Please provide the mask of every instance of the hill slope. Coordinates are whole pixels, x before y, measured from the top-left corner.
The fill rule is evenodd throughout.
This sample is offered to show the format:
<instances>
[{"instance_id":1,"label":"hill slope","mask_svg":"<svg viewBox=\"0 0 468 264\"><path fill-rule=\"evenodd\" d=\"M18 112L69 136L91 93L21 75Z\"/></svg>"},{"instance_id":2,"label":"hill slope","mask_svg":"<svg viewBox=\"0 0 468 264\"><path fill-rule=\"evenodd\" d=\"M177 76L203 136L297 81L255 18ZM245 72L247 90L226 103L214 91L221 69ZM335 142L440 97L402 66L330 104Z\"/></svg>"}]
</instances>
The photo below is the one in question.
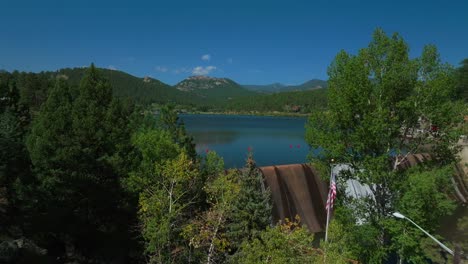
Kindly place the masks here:
<instances>
[{"instance_id":1,"label":"hill slope","mask_svg":"<svg viewBox=\"0 0 468 264\"><path fill-rule=\"evenodd\" d=\"M275 93L282 92L297 91L314 90L312 89L326 88L327 86L327 81L317 79L313 79L311 80L299 85L285 85L280 83L276 83L265 85L243 85L243 87L249 90L254 91L265 93Z\"/></svg>"},{"instance_id":2,"label":"hill slope","mask_svg":"<svg viewBox=\"0 0 468 264\"><path fill-rule=\"evenodd\" d=\"M302 84L298 85L287 86L282 89L280 89L280 92L289 91L300 91L311 90L315 89L326 88L327 86L327 81L317 79L313 79L311 80L306 82Z\"/></svg>"},{"instance_id":3,"label":"hill slope","mask_svg":"<svg viewBox=\"0 0 468 264\"><path fill-rule=\"evenodd\" d=\"M325 104L326 100L324 89L313 90L314 93L300 92L280 92L273 94L267 94L248 90L228 78L215 78L203 76L190 77L173 86L168 85L158 80L147 77L141 78L133 76L124 72L106 69L98 69L101 73L112 85L114 96L124 98L129 98L140 104L148 104L155 103L159 104L174 103L185 109L200 111L256 111L307 112L313 109L320 108ZM14 78L18 86L21 100L31 106L32 111L38 110L46 98L48 89L53 86L56 78L62 78L68 81L70 85L77 87L87 68L66 68L62 70L37 73L12 73L4 72L0 74ZM309 89L316 84L305 84L292 89ZM269 88L273 87L285 89L286 87L280 84L274 84Z\"/></svg>"},{"instance_id":4,"label":"hill slope","mask_svg":"<svg viewBox=\"0 0 468 264\"><path fill-rule=\"evenodd\" d=\"M149 77L141 78L136 77L124 72L120 71L105 69L99 69L103 76L109 80L113 88L114 95L118 97L126 97L131 98L140 103L146 104L155 102L160 103L172 102L179 103L188 103L192 100L188 95L158 80ZM57 75L61 75L73 85L78 85L86 70L86 68L66 68L58 71Z\"/></svg>"},{"instance_id":5,"label":"hill slope","mask_svg":"<svg viewBox=\"0 0 468 264\"><path fill-rule=\"evenodd\" d=\"M265 93L271 93L278 92L282 89L288 86L285 85L280 83L271 83L273 84L263 85L242 85L245 89L258 92Z\"/></svg>"},{"instance_id":6,"label":"hill slope","mask_svg":"<svg viewBox=\"0 0 468 264\"><path fill-rule=\"evenodd\" d=\"M219 101L231 100L232 99L244 97L255 96L259 94L248 90L244 88L235 82L229 79L225 78L216 78L204 76L192 76L178 83L175 87L177 90L195 97L201 98L204 102Z\"/></svg>"},{"instance_id":7,"label":"hill slope","mask_svg":"<svg viewBox=\"0 0 468 264\"><path fill-rule=\"evenodd\" d=\"M270 94L259 95L255 97L243 98L233 100L227 103L223 108L228 111L243 112L257 111L255 112L270 112L274 111L281 112L308 113L319 110L324 110L327 106L327 95L328 89L324 88L314 89L315 90L297 91L285 92Z\"/></svg>"}]
</instances>

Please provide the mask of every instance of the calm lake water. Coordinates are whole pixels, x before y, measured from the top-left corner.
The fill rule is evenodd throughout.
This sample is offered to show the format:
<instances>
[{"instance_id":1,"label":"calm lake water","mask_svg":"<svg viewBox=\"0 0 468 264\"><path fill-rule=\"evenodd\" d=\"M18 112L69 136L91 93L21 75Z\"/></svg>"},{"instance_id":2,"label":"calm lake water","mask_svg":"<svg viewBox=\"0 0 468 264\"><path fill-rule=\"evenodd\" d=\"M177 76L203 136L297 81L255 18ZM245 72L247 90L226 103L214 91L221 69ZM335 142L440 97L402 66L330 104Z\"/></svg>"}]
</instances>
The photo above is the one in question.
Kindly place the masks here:
<instances>
[{"instance_id":1,"label":"calm lake water","mask_svg":"<svg viewBox=\"0 0 468 264\"><path fill-rule=\"evenodd\" d=\"M258 166L276 165L298 163L305 163L309 152L309 148L304 139L306 118L292 117L276 117L254 116L232 115L180 115L179 117L184 121L187 131L194 136L195 142L197 146L197 152L201 155L205 155L208 150L213 150L223 157L227 168L240 167L244 166L249 148L253 151L254 157Z\"/></svg>"}]
</instances>

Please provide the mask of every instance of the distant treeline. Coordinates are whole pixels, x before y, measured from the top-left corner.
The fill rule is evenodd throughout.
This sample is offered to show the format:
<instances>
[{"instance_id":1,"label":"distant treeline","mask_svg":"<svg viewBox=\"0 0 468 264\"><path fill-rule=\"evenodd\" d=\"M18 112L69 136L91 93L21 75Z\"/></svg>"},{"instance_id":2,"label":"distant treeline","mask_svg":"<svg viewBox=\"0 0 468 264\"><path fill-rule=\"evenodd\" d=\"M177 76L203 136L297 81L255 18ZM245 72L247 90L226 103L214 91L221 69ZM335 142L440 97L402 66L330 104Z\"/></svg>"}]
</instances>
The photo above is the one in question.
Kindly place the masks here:
<instances>
[{"instance_id":1,"label":"distant treeline","mask_svg":"<svg viewBox=\"0 0 468 264\"><path fill-rule=\"evenodd\" d=\"M258 93L251 91L239 90L232 99L222 94L239 88L237 84L230 80L229 87L218 89L187 92L181 91L156 79L148 77L139 78L121 71L105 69L98 69L101 75L111 83L114 96L131 100L140 105L148 105L152 104L163 105L169 103L177 105L179 109L185 109L189 111L250 112L273 112L309 113L327 108L327 88L323 88L301 91L288 91L270 94ZM58 79L63 79L71 86L78 87L87 69L83 68L67 68L52 72L29 73L15 71L11 73L4 71L0 71L0 78L10 78L15 82L19 92L20 102L29 105L33 112L39 110L40 105L46 100L48 89ZM468 59L461 61L461 66L457 69L458 95L461 99L468 100Z\"/></svg>"},{"instance_id":2,"label":"distant treeline","mask_svg":"<svg viewBox=\"0 0 468 264\"><path fill-rule=\"evenodd\" d=\"M179 106L177 108L192 111L232 111L239 112L244 111L269 112L273 111L307 113L326 107L327 96L326 88L322 88L313 90L285 92L270 94L258 93L240 89L233 98L223 99L223 93L236 88L237 84L228 81L229 87L210 90L203 90L191 92L185 92L152 78L138 78L120 71L104 69L97 69L103 77L108 80L112 87L113 96L132 101L141 105L148 105L152 104L163 105L168 103ZM32 73L15 71L10 73L4 71L0 73L0 78L9 78L17 86L21 103L30 106L32 112L38 111L41 104L47 99L48 90L59 78L72 87L78 87L86 71L86 68L67 68L54 72L48 72Z\"/></svg>"},{"instance_id":3,"label":"distant treeline","mask_svg":"<svg viewBox=\"0 0 468 264\"><path fill-rule=\"evenodd\" d=\"M322 110L326 108L327 104L327 89L325 88L306 91L285 92L266 95L262 95L246 98L239 98L228 102L225 106L226 110L233 111L251 111L266 112L270 111L287 112L310 113L317 110Z\"/></svg>"}]
</instances>

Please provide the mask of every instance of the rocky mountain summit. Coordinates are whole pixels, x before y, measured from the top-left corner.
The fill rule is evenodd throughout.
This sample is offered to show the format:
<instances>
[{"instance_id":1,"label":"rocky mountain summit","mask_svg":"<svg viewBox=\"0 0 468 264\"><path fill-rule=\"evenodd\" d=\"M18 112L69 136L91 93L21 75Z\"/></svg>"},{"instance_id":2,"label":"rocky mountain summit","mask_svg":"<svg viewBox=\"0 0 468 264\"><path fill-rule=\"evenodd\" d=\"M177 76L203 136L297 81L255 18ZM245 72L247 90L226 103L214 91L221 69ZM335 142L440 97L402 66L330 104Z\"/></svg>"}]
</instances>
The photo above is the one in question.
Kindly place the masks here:
<instances>
[{"instance_id":1,"label":"rocky mountain summit","mask_svg":"<svg viewBox=\"0 0 468 264\"><path fill-rule=\"evenodd\" d=\"M234 82L228 79L224 78L219 78L204 76L191 76L177 84L175 87L179 90L184 91L192 91L200 89L211 89L234 84Z\"/></svg>"}]
</instances>

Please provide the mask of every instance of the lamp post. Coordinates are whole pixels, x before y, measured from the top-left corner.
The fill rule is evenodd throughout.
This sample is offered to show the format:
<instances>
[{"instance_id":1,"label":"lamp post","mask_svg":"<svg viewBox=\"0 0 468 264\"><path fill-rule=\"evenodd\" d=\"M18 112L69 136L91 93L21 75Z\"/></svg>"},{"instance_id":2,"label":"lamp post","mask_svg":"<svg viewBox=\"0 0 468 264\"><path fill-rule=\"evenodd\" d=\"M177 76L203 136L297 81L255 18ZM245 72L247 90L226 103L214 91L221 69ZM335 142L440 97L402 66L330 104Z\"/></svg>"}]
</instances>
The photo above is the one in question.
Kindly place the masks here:
<instances>
[{"instance_id":1,"label":"lamp post","mask_svg":"<svg viewBox=\"0 0 468 264\"><path fill-rule=\"evenodd\" d=\"M402 214L398 212L394 212L393 215L394 217L407 220L413 224L432 239L438 244L445 250L453 256L454 254L454 252L430 234L418 225L413 221L407 217Z\"/></svg>"}]
</instances>

